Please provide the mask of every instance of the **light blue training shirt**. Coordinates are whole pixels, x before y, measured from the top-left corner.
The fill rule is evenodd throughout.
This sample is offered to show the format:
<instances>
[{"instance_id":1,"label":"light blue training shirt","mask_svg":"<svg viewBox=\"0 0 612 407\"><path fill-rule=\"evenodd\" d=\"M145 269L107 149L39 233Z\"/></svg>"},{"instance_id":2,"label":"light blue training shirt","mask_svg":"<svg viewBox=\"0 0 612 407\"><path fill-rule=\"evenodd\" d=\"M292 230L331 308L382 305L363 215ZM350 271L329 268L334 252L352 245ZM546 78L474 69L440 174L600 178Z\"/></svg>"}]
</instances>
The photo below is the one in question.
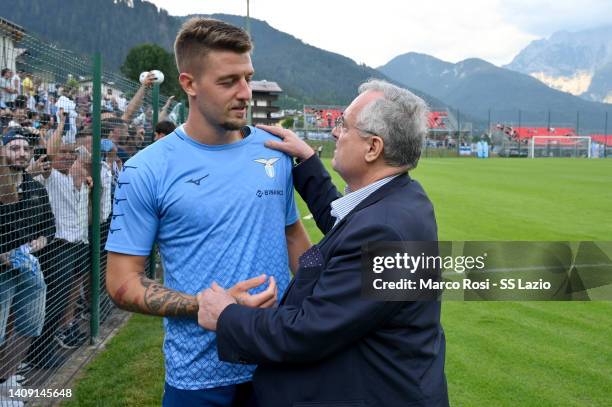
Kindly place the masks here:
<instances>
[{"instance_id":1,"label":"light blue training shirt","mask_svg":"<svg viewBox=\"0 0 612 407\"><path fill-rule=\"evenodd\" d=\"M106 249L113 252L144 256L150 253L154 243L158 242L164 269L164 286L193 295L208 287L215 281L226 289L238 282L263 274L275 276L281 297L290 280L285 232L285 226L293 224L299 219L294 200L290 156L264 147L265 140L277 138L260 129L250 127L250 135L235 143L224 145L204 145L190 138L181 126L174 132L144 149L125 163L115 191L113 213ZM215 334L200 327L194 319L164 318L165 331L164 348L167 383L175 388L192 390L230 385L250 380L255 366L232 364L219 361L216 349Z\"/></svg>"}]
</instances>

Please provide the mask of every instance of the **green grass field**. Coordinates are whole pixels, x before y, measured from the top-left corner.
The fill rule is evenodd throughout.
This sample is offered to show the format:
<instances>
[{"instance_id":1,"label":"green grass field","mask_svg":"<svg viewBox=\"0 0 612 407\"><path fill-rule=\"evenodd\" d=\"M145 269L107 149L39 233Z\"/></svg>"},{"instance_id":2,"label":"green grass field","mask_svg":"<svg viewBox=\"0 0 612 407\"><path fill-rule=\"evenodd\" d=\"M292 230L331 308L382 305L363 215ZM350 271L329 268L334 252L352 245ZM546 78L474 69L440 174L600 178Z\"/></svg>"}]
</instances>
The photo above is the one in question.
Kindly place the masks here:
<instances>
[{"instance_id":1,"label":"green grass field","mask_svg":"<svg viewBox=\"0 0 612 407\"><path fill-rule=\"evenodd\" d=\"M612 302L546 302L445 302L443 306L443 324L447 339L446 371L452 406L610 406L612 400ZM485 159L444 159L424 159L412 175L424 186L435 206L441 240L612 240L612 160L550 159ZM76 398L65 405L119 405L144 406L160 404L164 377L161 348L162 330L160 319L136 315L108 345L107 349L88 366L84 376L75 387ZM312 220L303 220L314 242L322 237ZM299 201L302 216L309 214L302 201ZM344 186L338 176L333 177L338 186Z\"/></svg>"}]
</instances>

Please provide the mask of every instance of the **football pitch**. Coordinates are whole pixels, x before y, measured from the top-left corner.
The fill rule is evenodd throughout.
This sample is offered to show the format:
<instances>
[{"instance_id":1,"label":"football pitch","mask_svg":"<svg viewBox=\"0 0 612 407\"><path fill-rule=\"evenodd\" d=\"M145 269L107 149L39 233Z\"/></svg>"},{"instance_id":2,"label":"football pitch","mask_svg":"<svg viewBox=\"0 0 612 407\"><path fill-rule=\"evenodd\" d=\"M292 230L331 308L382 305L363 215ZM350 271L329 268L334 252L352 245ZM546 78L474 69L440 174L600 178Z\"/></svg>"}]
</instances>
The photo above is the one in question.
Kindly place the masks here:
<instances>
[{"instance_id":1,"label":"football pitch","mask_svg":"<svg viewBox=\"0 0 612 407\"><path fill-rule=\"evenodd\" d=\"M444 302L443 307L443 325L447 340L446 369L451 406L609 406L612 399L612 302ZM612 160L554 159L489 159L446 158L442 159L423 159L411 176L423 185L435 206L440 240L549 240L553 241L612 240ZM75 398L65 405L160 405L164 379L161 345L163 332L160 319L137 315L108 344L105 350L87 368L75 387ZM319 240L321 236L302 201L298 200L301 216L313 242ZM334 181L342 190L344 183L334 172Z\"/></svg>"}]
</instances>

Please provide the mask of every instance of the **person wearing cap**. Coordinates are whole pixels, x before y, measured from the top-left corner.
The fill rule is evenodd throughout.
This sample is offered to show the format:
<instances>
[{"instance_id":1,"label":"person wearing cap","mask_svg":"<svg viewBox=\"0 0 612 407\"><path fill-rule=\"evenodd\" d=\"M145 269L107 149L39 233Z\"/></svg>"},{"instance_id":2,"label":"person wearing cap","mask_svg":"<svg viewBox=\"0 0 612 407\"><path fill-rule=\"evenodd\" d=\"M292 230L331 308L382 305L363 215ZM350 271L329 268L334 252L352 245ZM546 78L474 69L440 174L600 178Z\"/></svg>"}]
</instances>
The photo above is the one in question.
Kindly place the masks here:
<instances>
[{"instance_id":1,"label":"person wearing cap","mask_svg":"<svg viewBox=\"0 0 612 407\"><path fill-rule=\"evenodd\" d=\"M47 192L43 186L26 171L31 157L31 148L29 138L19 129L12 129L2 137L2 144L0 158L0 344L0 382L10 382L9 386L18 386L14 376L17 367L24 358L33 338L40 335L44 324L45 312L46 285L38 258L40 252L53 238L56 231L54 217ZM12 315L14 321L12 336L7 331L7 322Z\"/></svg>"}]
</instances>

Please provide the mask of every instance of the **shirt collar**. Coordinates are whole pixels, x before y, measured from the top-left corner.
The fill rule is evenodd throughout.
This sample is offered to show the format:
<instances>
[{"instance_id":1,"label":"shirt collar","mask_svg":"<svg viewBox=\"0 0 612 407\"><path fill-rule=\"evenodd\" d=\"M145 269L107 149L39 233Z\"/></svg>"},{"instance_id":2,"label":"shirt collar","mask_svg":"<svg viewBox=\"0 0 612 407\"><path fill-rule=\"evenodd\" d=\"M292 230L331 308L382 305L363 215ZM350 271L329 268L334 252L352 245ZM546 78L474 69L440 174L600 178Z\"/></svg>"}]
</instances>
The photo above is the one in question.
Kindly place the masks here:
<instances>
[{"instance_id":1,"label":"shirt collar","mask_svg":"<svg viewBox=\"0 0 612 407\"><path fill-rule=\"evenodd\" d=\"M345 188L345 195L331 202L331 215L335 217L336 219L334 226L350 213L357 206L370 195L381 187L389 182L400 174L396 174L384 178L357 190L352 193L348 187Z\"/></svg>"}]
</instances>

